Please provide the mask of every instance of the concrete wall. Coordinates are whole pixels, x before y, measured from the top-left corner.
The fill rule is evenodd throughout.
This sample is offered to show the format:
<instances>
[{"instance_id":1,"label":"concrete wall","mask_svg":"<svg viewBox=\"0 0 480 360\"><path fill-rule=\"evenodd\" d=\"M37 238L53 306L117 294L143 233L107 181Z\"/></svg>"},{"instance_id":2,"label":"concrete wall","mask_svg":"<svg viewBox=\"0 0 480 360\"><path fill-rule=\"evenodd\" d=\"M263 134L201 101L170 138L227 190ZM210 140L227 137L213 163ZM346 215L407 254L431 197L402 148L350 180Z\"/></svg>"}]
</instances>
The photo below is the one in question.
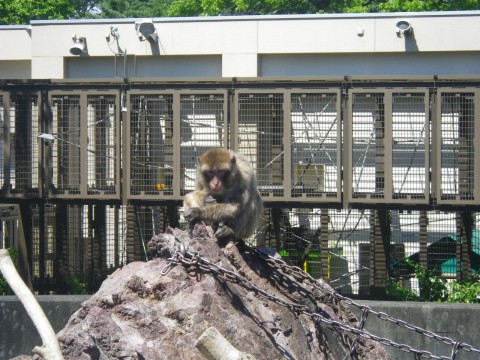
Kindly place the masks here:
<instances>
[{"instance_id":1,"label":"concrete wall","mask_svg":"<svg viewBox=\"0 0 480 360\"><path fill-rule=\"evenodd\" d=\"M374 310L386 313L392 317L433 332L441 336L457 341L469 344L478 349L480 348L480 335L478 323L480 316L480 304L458 304L436 303L402 302L361 301L362 304L370 306ZM391 340L398 344L406 344L417 350L426 350L437 356L451 357L453 347L437 340L433 340L426 336L398 326L391 322L384 321L373 315L368 316L365 328L371 333ZM397 360L414 359L413 353L405 352L394 347L388 347L393 359ZM456 360L478 360L480 356L478 352L467 352L462 350L457 353ZM362 314L357 310L352 309L359 319Z\"/></svg>"},{"instance_id":2,"label":"concrete wall","mask_svg":"<svg viewBox=\"0 0 480 360\"><path fill-rule=\"evenodd\" d=\"M16 296L0 296L0 360L9 359L18 355L32 355L31 351L35 346L42 345L41 339L31 320L28 316L22 304ZM52 326L55 332L60 331L65 325L72 314L80 308L82 302L89 298L87 296L38 296L37 298Z\"/></svg>"},{"instance_id":3,"label":"concrete wall","mask_svg":"<svg viewBox=\"0 0 480 360\"><path fill-rule=\"evenodd\" d=\"M391 316L431 331L443 336L480 348L478 321L480 317L480 304L453 304L431 303L401 302L379 302L361 301L361 303L369 306L374 310L384 312ZM0 360L8 359L21 354L31 354L31 349L37 345L41 345L41 340L31 321L28 317L22 305L15 296L0 296ZM451 357L452 346L448 346L441 342L432 340L425 336L405 329L371 315L367 319L365 328L373 334L389 339L400 344L406 344L416 349L430 351L433 355ZM53 327L56 332L63 328L69 318L81 305L88 297L84 296L39 296L38 299ZM414 359L413 355L392 347L387 347L395 360ZM460 351L455 360L471 360L480 358L480 353ZM357 316L361 316L358 310L353 309Z\"/></svg>"}]
</instances>

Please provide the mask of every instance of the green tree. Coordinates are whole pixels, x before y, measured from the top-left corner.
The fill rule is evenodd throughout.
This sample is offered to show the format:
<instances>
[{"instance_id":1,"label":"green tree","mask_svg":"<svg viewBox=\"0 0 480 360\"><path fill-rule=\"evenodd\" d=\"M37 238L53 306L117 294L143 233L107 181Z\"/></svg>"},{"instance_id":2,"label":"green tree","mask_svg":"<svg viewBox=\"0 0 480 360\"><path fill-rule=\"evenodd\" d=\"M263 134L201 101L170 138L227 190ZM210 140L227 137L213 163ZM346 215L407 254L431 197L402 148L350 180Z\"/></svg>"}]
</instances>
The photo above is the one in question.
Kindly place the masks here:
<instances>
[{"instance_id":1,"label":"green tree","mask_svg":"<svg viewBox=\"0 0 480 360\"><path fill-rule=\"evenodd\" d=\"M49 20L58 19L81 18L88 17L95 5L95 0L0 0L0 24L29 24L30 20Z\"/></svg>"},{"instance_id":2,"label":"green tree","mask_svg":"<svg viewBox=\"0 0 480 360\"><path fill-rule=\"evenodd\" d=\"M388 12L436 11L469 10L480 9L480 0L335 0L188 0L0 0L0 24L27 24L32 20L42 20L97 17L102 18L122 18L200 16L235 15L301 14L326 13L365 13Z\"/></svg>"},{"instance_id":3,"label":"green tree","mask_svg":"<svg viewBox=\"0 0 480 360\"><path fill-rule=\"evenodd\" d=\"M253 0L174 0L167 12L167 16L186 16L199 15L203 16L232 15L256 15L279 14L307 14L316 13L327 8L331 1L325 0L267 0L263 1Z\"/></svg>"},{"instance_id":4,"label":"green tree","mask_svg":"<svg viewBox=\"0 0 480 360\"><path fill-rule=\"evenodd\" d=\"M480 8L480 2L477 0L451 0L447 1L443 0L391 0L389 1L384 1L380 2L379 7L380 11L385 12L409 12L432 11L443 11L466 10L474 10Z\"/></svg>"},{"instance_id":5,"label":"green tree","mask_svg":"<svg viewBox=\"0 0 480 360\"><path fill-rule=\"evenodd\" d=\"M167 11L170 7L173 0L103 0L99 0L97 5L100 12L96 16L103 18L142 18L151 17L149 18L168 16ZM192 12L191 16L197 15Z\"/></svg>"},{"instance_id":6,"label":"green tree","mask_svg":"<svg viewBox=\"0 0 480 360\"><path fill-rule=\"evenodd\" d=\"M253 0L173 0L170 5L166 10L166 16L203 16L230 15L269 14L301 14L324 13L361 13L394 12L431 11L470 10L480 9L480 0L453 0L449 1L439 0L351 0L267 0L263 1Z\"/></svg>"}]
</instances>

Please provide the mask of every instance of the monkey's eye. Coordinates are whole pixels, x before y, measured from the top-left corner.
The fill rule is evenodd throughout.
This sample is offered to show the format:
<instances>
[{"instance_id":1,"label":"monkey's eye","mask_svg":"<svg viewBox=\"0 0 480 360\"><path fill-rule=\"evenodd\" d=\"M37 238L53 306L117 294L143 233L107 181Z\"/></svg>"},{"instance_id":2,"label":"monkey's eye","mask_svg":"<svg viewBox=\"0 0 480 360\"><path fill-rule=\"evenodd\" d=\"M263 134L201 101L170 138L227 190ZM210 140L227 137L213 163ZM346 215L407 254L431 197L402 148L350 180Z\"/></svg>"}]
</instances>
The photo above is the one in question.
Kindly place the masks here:
<instances>
[{"instance_id":1,"label":"monkey's eye","mask_svg":"<svg viewBox=\"0 0 480 360\"><path fill-rule=\"evenodd\" d=\"M216 174L218 178L222 179L226 176L228 175L228 171L226 170L221 170L217 171L217 174Z\"/></svg>"},{"instance_id":2,"label":"monkey's eye","mask_svg":"<svg viewBox=\"0 0 480 360\"><path fill-rule=\"evenodd\" d=\"M204 174L210 181L215 175L215 172L213 171L205 171Z\"/></svg>"}]
</instances>

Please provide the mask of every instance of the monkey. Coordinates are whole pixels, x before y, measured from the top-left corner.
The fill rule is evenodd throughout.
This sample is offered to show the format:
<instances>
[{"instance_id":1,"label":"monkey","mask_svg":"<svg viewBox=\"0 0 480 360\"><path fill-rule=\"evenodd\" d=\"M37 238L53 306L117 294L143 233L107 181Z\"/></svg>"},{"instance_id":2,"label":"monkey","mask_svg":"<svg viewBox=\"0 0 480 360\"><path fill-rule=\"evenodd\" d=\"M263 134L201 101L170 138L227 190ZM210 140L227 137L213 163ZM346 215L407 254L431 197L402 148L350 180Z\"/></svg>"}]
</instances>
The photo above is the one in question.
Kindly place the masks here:
<instances>
[{"instance_id":1,"label":"monkey","mask_svg":"<svg viewBox=\"0 0 480 360\"><path fill-rule=\"evenodd\" d=\"M252 235L261 216L263 206L260 194L257 188L256 176L250 162L241 154L221 148L214 148L207 151L198 158L197 171L195 182L195 190L184 196L184 218L190 223L201 220L214 229L217 239L223 239L231 237L235 240L244 239Z\"/></svg>"}]
</instances>

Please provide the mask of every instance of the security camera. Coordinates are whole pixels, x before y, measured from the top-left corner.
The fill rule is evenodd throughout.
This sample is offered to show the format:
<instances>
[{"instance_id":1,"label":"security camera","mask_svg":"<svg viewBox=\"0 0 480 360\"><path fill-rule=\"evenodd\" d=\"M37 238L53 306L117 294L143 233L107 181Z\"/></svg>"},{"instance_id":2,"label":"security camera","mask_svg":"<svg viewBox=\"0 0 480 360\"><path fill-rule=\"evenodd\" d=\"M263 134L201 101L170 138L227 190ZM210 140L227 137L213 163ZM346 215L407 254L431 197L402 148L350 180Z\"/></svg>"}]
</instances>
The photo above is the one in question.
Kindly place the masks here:
<instances>
[{"instance_id":1,"label":"security camera","mask_svg":"<svg viewBox=\"0 0 480 360\"><path fill-rule=\"evenodd\" d=\"M86 37L83 36L77 37L76 34L73 34L72 37L74 44L70 49L70 53L73 55L77 56L81 55L86 52Z\"/></svg>"},{"instance_id":2,"label":"security camera","mask_svg":"<svg viewBox=\"0 0 480 360\"><path fill-rule=\"evenodd\" d=\"M71 54L76 56L80 55L84 52L85 46L83 43L78 43L76 44L70 48L70 52Z\"/></svg>"},{"instance_id":3,"label":"security camera","mask_svg":"<svg viewBox=\"0 0 480 360\"><path fill-rule=\"evenodd\" d=\"M397 35L401 37L402 36L412 33L413 29L411 24L410 21L406 20L401 20L396 23Z\"/></svg>"},{"instance_id":4,"label":"security camera","mask_svg":"<svg viewBox=\"0 0 480 360\"><path fill-rule=\"evenodd\" d=\"M141 41L149 40L150 41L157 42L158 40L158 35L152 19L141 19L135 23L135 27L136 29L137 35Z\"/></svg>"}]
</instances>

